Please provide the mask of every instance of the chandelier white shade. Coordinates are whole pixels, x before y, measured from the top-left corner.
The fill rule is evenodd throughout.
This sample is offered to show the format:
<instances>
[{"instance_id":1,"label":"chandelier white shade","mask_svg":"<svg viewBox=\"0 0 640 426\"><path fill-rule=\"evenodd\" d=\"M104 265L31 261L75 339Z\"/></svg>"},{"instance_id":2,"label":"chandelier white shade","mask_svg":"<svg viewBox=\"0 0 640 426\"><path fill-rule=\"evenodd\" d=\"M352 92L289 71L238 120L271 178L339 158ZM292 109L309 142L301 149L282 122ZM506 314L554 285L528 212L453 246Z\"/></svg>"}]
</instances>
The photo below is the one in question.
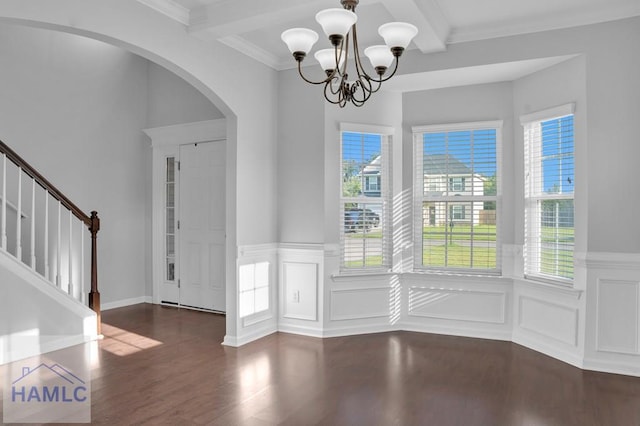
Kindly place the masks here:
<instances>
[{"instance_id":1,"label":"chandelier white shade","mask_svg":"<svg viewBox=\"0 0 640 426\"><path fill-rule=\"evenodd\" d=\"M389 48L398 47L406 48L414 37L418 34L418 30L414 25L402 22L393 22L384 24L379 27L378 32L383 38L386 44Z\"/></svg>"},{"instance_id":2,"label":"chandelier white shade","mask_svg":"<svg viewBox=\"0 0 640 426\"><path fill-rule=\"evenodd\" d=\"M364 51L365 54L369 59L371 63L374 68L381 67L388 68L392 64L394 57L389 47L385 45L377 45L366 48Z\"/></svg>"},{"instance_id":3,"label":"chandelier white shade","mask_svg":"<svg viewBox=\"0 0 640 426\"><path fill-rule=\"evenodd\" d=\"M344 37L355 23L357 22L357 16L355 13L345 9L333 8L321 11L316 14L316 20L321 26L327 37L336 36L340 36Z\"/></svg>"},{"instance_id":4,"label":"chandelier white shade","mask_svg":"<svg viewBox=\"0 0 640 426\"><path fill-rule=\"evenodd\" d=\"M343 9L335 8L323 10L316 14L316 21L320 24L332 47L318 51L314 54L326 76L323 80L315 81L308 79L302 72L301 64L318 39L318 34L313 30L301 28L290 29L282 33L281 37L297 62L299 74L306 82L319 85L324 84L324 95L327 101L343 107L350 103L356 106L361 106L369 99L371 95L379 90L383 82L391 78L397 71L399 58L419 31L412 23L393 22L382 25L378 31L387 45L377 45L366 48L363 53L368 57L375 72L371 74L367 73L361 61L356 28L357 16L354 11L360 0L340 0ZM350 79L348 74L349 58L354 58L350 69L356 73ZM395 59L395 64L392 72L387 75L387 71L394 63Z\"/></svg>"},{"instance_id":5,"label":"chandelier white shade","mask_svg":"<svg viewBox=\"0 0 640 426\"><path fill-rule=\"evenodd\" d=\"M329 71L333 72L336 67L336 60L335 58L337 53L339 58L339 62L338 67L342 67L345 59L340 50L336 51L334 48L324 49L318 51L313 55L320 64L321 68L325 71Z\"/></svg>"},{"instance_id":6,"label":"chandelier white shade","mask_svg":"<svg viewBox=\"0 0 640 426\"><path fill-rule=\"evenodd\" d=\"M281 38L287 45L291 53L300 52L308 53L311 49L318 39L318 34L314 31L304 28L292 28L282 33Z\"/></svg>"}]
</instances>

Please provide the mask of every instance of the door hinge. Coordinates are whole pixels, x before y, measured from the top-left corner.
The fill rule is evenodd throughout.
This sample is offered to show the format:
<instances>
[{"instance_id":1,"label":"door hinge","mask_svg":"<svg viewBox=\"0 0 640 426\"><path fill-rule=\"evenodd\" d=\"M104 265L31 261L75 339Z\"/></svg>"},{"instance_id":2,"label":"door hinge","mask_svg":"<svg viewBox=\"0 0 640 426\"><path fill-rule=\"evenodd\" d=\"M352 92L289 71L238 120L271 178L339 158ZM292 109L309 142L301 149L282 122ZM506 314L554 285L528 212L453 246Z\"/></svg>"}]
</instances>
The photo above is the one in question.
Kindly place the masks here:
<instances>
[{"instance_id":1,"label":"door hinge","mask_svg":"<svg viewBox=\"0 0 640 426\"><path fill-rule=\"evenodd\" d=\"M178 279L178 287L180 290L181 286L181 281L182 280Z\"/></svg>"},{"instance_id":2,"label":"door hinge","mask_svg":"<svg viewBox=\"0 0 640 426\"><path fill-rule=\"evenodd\" d=\"M179 231L180 227L180 220L178 220L177 223L177 228Z\"/></svg>"},{"instance_id":3,"label":"door hinge","mask_svg":"<svg viewBox=\"0 0 640 426\"><path fill-rule=\"evenodd\" d=\"M180 171L180 161L175 162L177 163L177 170Z\"/></svg>"}]
</instances>

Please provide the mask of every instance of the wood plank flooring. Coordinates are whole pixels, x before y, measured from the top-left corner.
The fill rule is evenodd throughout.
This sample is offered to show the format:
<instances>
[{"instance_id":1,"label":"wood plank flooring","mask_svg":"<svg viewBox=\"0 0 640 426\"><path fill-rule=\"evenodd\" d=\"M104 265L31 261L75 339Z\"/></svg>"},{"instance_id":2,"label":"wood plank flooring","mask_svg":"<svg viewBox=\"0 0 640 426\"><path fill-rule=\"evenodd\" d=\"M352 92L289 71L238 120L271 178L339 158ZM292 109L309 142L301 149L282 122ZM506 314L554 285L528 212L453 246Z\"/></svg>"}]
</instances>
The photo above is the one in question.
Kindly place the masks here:
<instances>
[{"instance_id":1,"label":"wood plank flooring","mask_svg":"<svg viewBox=\"0 0 640 426\"><path fill-rule=\"evenodd\" d=\"M397 332L328 339L319 339L279 333L239 348L224 347L220 344L225 332L225 318L217 315L144 304L103 312L105 340L100 341L92 374L92 423L110 425L432 425L440 426L455 425L581 425L640 425L640 378L584 371L512 343L407 332ZM66 350L83 350L82 345Z\"/></svg>"}]
</instances>

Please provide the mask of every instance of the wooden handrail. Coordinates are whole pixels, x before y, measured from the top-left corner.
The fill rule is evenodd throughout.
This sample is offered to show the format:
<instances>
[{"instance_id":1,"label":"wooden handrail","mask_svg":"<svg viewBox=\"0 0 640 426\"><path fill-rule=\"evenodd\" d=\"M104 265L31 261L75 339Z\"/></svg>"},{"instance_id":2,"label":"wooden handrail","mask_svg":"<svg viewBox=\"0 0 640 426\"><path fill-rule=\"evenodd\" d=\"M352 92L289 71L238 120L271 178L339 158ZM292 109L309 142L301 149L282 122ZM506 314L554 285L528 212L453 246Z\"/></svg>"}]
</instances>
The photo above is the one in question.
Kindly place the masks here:
<instances>
[{"instance_id":1,"label":"wooden handrail","mask_svg":"<svg viewBox=\"0 0 640 426\"><path fill-rule=\"evenodd\" d=\"M97 313L97 333L101 334L101 319L100 294L98 290L97 273L97 234L100 228L100 220L96 211L92 211L90 216L85 213L72 202L66 196L16 153L3 142L0 140L0 152L4 155L30 177L49 194L71 212L76 217L86 225L91 235L91 289L88 300L89 307Z\"/></svg>"},{"instance_id":2,"label":"wooden handrail","mask_svg":"<svg viewBox=\"0 0 640 426\"><path fill-rule=\"evenodd\" d=\"M69 210L80 220L84 222L89 227L92 225L92 220L90 216L86 214L72 202L59 190L16 153L4 143L0 140L0 153L4 153L7 157L10 160L19 167L24 172L32 178L44 189Z\"/></svg>"}]
</instances>

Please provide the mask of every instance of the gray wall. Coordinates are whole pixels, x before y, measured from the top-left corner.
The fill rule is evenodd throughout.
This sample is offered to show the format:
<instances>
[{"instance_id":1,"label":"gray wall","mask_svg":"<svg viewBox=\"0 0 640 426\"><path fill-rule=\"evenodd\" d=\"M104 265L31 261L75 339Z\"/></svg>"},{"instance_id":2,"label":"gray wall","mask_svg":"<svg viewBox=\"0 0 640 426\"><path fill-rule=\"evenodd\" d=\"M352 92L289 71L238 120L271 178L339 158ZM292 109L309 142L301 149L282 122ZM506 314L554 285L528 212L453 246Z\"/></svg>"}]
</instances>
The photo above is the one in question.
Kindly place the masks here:
<instances>
[{"instance_id":1,"label":"gray wall","mask_svg":"<svg viewBox=\"0 0 640 426\"><path fill-rule=\"evenodd\" d=\"M324 199L324 134L325 110L321 87L304 83L295 70L279 72L278 117L278 222L279 231L278 241L288 243L324 243L324 220L325 216Z\"/></svg>"},{"instance_id":2,"label":"gray wall","mask_svg":"<svg viewBox=\"0 0 640 426\"><path fill-rule=\"evenodd\" d=\"M150 128L178 124L223 118L223 114L195 88L164 68L149 61L147 78L148 90L147 109L147 121L146 126Z\"/></svg>"},{"instance_id":3,"label":"gray wall","mask_svg":"<svg viewBox=\"0 0 640 426\"><path fill-rule=\"evenodd\" d=\"M512 178L514 172L513 149L513 94L511 82L432 90L407 93L403 98L404 126L403 179L407 188L412 188L413 146L411 127L424 125L499 120L503 120L502 156L498 159L502 178L500 191L502 195L500 222L500 238L503 243L512 243L514 238L513 233L513 222L518 210L514 210L514 182Z\"/></svg>"},{"instance_id":4,"label":"gray wall","mask_svg":"<svg viewBox=\"0 0 640 426\"><path fill-rule=\"evenodd\" d=\"M632 225L640 209L640 198L634 194L634 186L628 183L635 181L636 159L640 157L640 146L636 123L640 113L640 81L637 77L640 66L640 50L636 47L640 36L640 18L636 17L607 23L482 41L449 45L447 52L430 55L419 55L411 51L404 57L403 72L407 73L573 54L584 55L584 72L575 76L563 75L561 80L548 87L536 85L527 91L531 99L519 101L523 113L540 101L538 96L546 93L559 100L554 87L564 93L578 85L586 84L584 95L588 101L585 130L581 150L588 153L585 157L588 176L587 194L582 197L588 205L586 248L589 252L640 253L640 227ZM529 108L524 104L531 102Z\"/></svg>"},{"instance_id":5,"label":"gray wall","mask_svg":"<svg viewBox=\"0 0 640 426\"><path fill-rule=\"evenodd\" d=\"M513 106L514 122L514 154L511 158L515 172L511 181L515 186L515 197L513 201L515 209L515 243L524 244L524 206L524 134L519 119L521 115L575 102L576 108L574 119L574 144L576 164L575 175L576 188L575 197L575 252L587 252L588 220L589 213L587 199L591 188L589 184L587 118L586 73L584 56L580 56L568 61L517 80L514 84Z\"/></svg>"},{"instance_id":6,"label":"gray wall","mask_svg":"<svg viewBox=\"0 0 640 426\"><path fill-rule=\"evenodd\" d=\"M102 228L99 234L99 282L103 303L151 295L150 243L151 151L149 142L141 130L145 128L221 117L220 112L191 86L165 70L134 54L101 42L60 32L9 25L0 25L0 56L4 59L0 71L0 138L60 189L84 211L97 210L102 220Z\"/></svg>"}]
</instances>

